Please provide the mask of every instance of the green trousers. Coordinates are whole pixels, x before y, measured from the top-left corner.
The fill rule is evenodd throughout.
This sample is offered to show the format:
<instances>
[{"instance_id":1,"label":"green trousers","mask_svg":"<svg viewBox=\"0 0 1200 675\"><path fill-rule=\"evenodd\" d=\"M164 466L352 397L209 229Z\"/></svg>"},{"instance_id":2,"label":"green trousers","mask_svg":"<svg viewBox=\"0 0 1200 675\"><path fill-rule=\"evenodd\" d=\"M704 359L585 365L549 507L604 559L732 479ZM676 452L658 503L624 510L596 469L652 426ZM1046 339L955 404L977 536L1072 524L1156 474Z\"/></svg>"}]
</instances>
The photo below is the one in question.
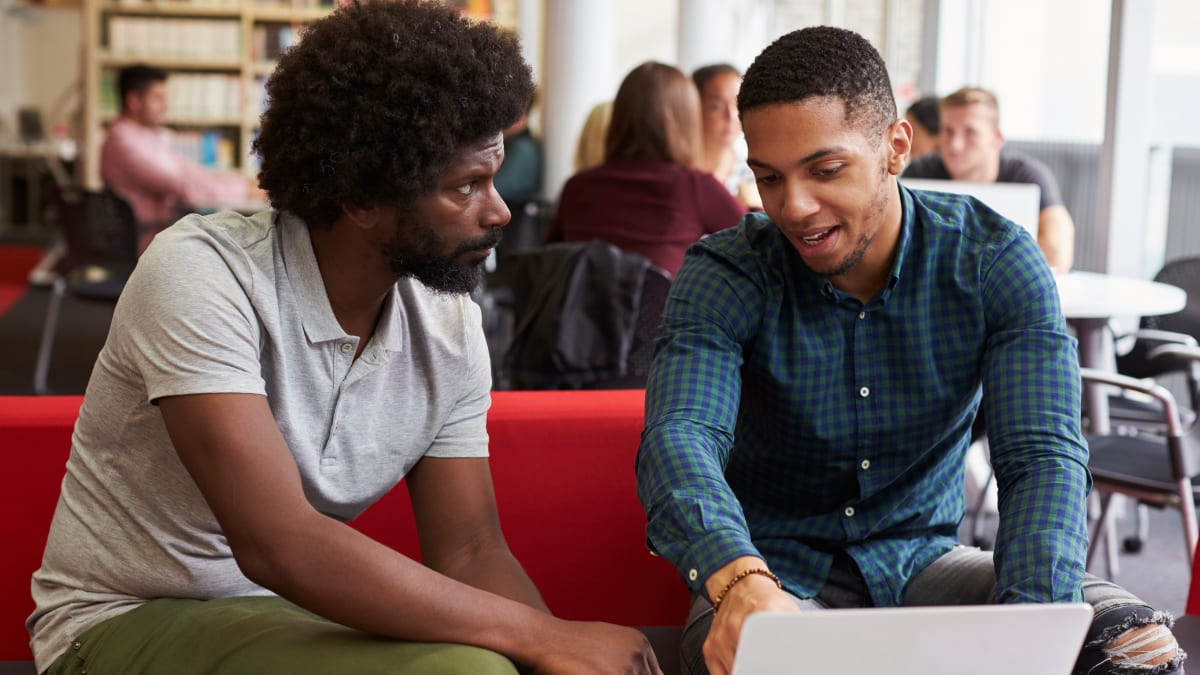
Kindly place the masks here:
<instances>
[{"instance_id":1,"label":"green trousers","mask_svg":"<svg viewBox=\"0 0 1200 675\"><path fill-rule=\"evenodd\" d=\"M95 626L77 638L47 671L48 675L195 675L216 673L234 675L371 675L419 673L433 675L516 675L516 669L505 656L480 648L455 644L406 642L366 634L328 621L278 597L243 597L213 600L158 599Z\"/></svg>"}]
</instances>

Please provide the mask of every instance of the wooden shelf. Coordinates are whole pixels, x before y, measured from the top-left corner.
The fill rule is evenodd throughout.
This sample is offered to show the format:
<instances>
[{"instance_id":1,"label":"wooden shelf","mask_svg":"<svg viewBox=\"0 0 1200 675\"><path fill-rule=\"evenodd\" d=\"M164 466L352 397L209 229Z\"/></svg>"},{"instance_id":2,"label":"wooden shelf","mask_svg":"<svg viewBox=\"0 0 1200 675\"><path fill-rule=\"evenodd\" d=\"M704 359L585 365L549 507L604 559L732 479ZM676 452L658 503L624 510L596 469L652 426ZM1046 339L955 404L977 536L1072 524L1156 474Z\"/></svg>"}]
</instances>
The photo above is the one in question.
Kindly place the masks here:
<instances>
[{"instance_id":1,"label":"wooden shelf","mask_svg":"<svg viewBox=\"0 0 1200 675\"><path fill-rule=\"evenodd\" d=\"M171 57L125 55L121 56L102 54L97 57L98 65L103 68L121 68L132 65L141 64L152 66L170 71L190 71L207 72L212 71L237 73L243 69L244 61L239 59L194 59Z\"/></svg>"},{"instance_id":2,"label":"wooden shelf","mask_svg":"<svg viewBox=\"0 0 1200 675\"><path fill-rule=\"evenodd\" d=\"M240 19L243 13L241 4L223 4L174 1L176 2L136 2L122 3L104 2L99 4L99 11L110 14L129 16L192 17L219 17Z\"/></svg>"},{"instance_id":3,"label":"wooden shelf","mask_svg":"<svg viewBox=\"0 0 1200 675\"><path fill-rule=\"evenodd\" d=\"M265 29L273 39L265 54L274 56L273 48L285 46L285 40L269 31L292 31L286 38L293 41L295 28L329 14L334 7L293 6L292 2L258 2L254 0L155 0L147 2L117 2L113 0L83 0L83 76L84 80L83 125L81 150L84 182L90 188L100 188L98 157L105 128L117 117L112 109L115 94L100 90L115 87L115 72L128 65L145 64L201 81L201 87L211 86L231 104L209 109L220 114L215 117L189 115L177 117L168 115L167 126L190 132L215 132L226 138L232 137L237 147L237 170L251 176L253 171L248 160L252 138L257 133L259 80L273 72L275 60L262 58L261 37ZM232 56L225 58L173 56L171 47L182 43L189 46L213 44L229 45L223 50L211 52ZM208 74L220 78L233 78L223 90L219 82L207 81ZM124 49L114 52L109 43L115 33ZM224 40L204 41L206 35L220 36ZM198 100L210 101L214 98L207 94ZM149 44L164 39L166 44Z\"/></svg>"}]
</instances>

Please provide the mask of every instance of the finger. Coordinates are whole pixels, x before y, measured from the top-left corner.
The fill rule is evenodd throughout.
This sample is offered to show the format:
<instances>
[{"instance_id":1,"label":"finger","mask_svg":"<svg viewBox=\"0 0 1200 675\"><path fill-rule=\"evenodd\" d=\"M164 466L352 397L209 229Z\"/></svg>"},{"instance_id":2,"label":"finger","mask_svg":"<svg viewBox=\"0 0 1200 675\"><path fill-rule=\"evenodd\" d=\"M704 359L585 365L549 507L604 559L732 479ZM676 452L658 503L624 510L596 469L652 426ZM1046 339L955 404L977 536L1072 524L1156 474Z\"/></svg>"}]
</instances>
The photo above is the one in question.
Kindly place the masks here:
<instances>
[{"instance_id":1,"label":"finger","mask_svg":"<svg viewBox=\"0 0 1200 675\"><path fill-rule=\"evenodd\" d=\"M654 675L663 675L663 672L660 667L655 654L653 650L649 650L646 656L647 671Z\"/></svg>"},{"instance_id":2,"label":"finger","mask_svg":"<svg viewBox=\"0 0 1200 675\"><path fill-rule=\"evenodd\" d=\"M717 647L714 642L711 646L709 642L712 638L711 633L708 640L706 640L705 647L702 651L710 675L728 675L729 669L723 657L723 650Z\"/></svg>"}]
</instances>

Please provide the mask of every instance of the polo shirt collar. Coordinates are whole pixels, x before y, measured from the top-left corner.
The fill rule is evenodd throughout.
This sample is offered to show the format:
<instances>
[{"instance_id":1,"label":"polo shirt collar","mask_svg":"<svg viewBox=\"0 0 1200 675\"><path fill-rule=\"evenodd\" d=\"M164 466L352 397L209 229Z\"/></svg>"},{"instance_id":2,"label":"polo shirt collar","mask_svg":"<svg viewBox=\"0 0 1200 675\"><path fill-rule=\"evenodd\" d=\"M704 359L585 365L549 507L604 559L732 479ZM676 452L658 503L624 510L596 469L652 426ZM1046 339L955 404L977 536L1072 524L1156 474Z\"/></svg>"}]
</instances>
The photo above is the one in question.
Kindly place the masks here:
<instances>
[{"instance_id":1,"label":"polo shirt collar","mask_svg":"<svg viewBox=\"0 0 1200 675\"><path fill-rule=\"evenodd\" d=\"M306 336L311 343L317 343L345 339L347 335L334 316L312 246L307 224L295 215L282 211L277 213L276 227L280 238L285 273L295 294L295 301Z\"/></svg>"},{"instance_id":2,"label":"polo shirt collar","mask_svg":"<svg viewBox=\"0 0 1200 675\"><path fill-rule=\"evenodd\" d=\"M298 217L287 212L278 212L277 228L281 242L285 273L295 293L297 307L306 336L311 343L345 340L348 336L334 315L315 256L307 224ZM395 284L393 284L384 300L383 309L374 335L370 338L386 351L403 352L404 316Z\"/></svg>"}]
</instances>

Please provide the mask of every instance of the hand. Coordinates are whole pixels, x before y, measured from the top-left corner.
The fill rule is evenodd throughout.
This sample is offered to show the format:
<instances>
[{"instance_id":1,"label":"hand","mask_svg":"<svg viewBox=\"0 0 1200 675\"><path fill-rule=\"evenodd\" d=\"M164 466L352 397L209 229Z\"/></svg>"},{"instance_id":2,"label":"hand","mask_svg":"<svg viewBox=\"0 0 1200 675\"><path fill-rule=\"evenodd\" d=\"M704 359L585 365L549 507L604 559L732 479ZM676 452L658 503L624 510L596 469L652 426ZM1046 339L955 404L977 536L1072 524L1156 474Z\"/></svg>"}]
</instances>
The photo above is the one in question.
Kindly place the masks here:
<instances>
[{"instance_id":1,"label":"hand","mask_svg":"<svg viewBox=\"0 0 1200 675\"><path fill-rule=\"evenodd\" d=\"M563 630L559 633L545 636L545 644L549 650L533 664L532 672L536 674L568 675L572 674L589 675L597 674L662 675L655 656L646 636L634 629L600 622L562 622Z\"/></svg>"},{"instance_id":2,"label":"hand","mask_svg":"<svg viewBox=\"0 0 1200 675\"><path fill-rule=\"evenodd\" d=\"M749 615L756 612L792 612L800 610L790 595L779 589L771 579L760 575L749 575L731 588L722 600L702 649L710 675L728 675L731 671L743 624Z\"/></svg>"},{"instance_id":3,"label":"hand","mask_svg":"<svg viewBox=\"0 0 1200 675\"><path fill-rule=\"evenodd\" d=\"M262 201L264 202L268 200L268 195L260 186L256 177L249 177L247 184L247 199L251 201Z\"/></svg>"}]
</instances>

